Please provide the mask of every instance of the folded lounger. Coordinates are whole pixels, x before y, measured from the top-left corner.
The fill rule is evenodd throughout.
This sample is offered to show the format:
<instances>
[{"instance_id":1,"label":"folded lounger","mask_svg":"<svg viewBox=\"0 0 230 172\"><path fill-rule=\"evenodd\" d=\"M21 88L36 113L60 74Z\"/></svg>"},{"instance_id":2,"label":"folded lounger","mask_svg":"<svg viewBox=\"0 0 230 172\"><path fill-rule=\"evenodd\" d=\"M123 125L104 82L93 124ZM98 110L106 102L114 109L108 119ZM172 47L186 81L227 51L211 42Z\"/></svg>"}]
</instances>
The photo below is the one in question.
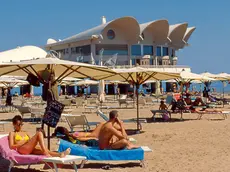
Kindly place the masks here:
<instances>
[{"instance_id":1,"label":"folded lounger","mask_svg":"<svg viewBox=\"0 0 230 172\"><path fill-rule=\"evenodd\" d=\"M32 164L42 163L42 162L47 164L51 169L52 167L47 163L53 163L53 165L55 169L56 172L58 172L57 164L62 163L60 164L68 163L72 163L75 170L77 172L77 168L75 162L75 161L80 160L85 160L85 157L75 156L66 156L65 158L53 157L48 157L41 155L22 155L17 152L18 151L12 150L9 147L8 135L0 135L0 154L3 158L8 160L10 161L10 165L8 171L9 172L10 172L12 167L15 165L28 165L28 169Z\"/></svg>"},{"instance_id":2,"label":"folded lounger","mask_svg":"<svg viewBox=\"0 0 230 172\"><path fill-rule=\"evenodd\" d=\"M61 152L64 150L65 150L70 147L71 149L71 155L75 155L84 156L86 157L86 160L82 162L81 167L82 168L87 160L98 161L140 161L140 165L143 166L144 166L144 152L151 152L153 151L149 148L145 146L141 147L137 149L127 150L128 149L118 150L101 150L97 147L88 147L76 144L71 143L67 141L61 139L60 142L58 151Z\"/></svg>"}]
</instances>

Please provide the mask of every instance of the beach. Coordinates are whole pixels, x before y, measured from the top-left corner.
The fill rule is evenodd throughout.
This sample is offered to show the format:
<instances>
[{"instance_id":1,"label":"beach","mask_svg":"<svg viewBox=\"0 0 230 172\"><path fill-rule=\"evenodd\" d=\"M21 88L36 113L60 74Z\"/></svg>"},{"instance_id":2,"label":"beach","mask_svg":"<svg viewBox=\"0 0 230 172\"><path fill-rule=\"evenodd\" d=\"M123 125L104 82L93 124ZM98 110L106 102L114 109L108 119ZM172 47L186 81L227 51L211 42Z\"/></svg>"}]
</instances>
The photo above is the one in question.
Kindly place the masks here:
<instances>
[{"instance_id":1,"label":"beach","mask_svg":"<svg viewBox=\"0 0 230 172\"><path fill-rule=\"evenodd\" d=\"M144 171L148 172L152 171L161 172L195 172L199 171L206 172L227 172L230 168L229 159L230 161L230 143L229 139L230 121L230 117L224 120L222 116L218 114L212 114L204 115L200 121L196 119L198 115L195 113L185 113L183 116L183 120L180 120L180 114L172 114L172 120L169 122L165 122L157 118L156 122L152 122L152 116L151 109L158 109L159 103L155 103L153 106L145 107L140 109L140 118L146 118L148 122L143 124L143 131L139 134L132 133L131 137L135 138L138 146L147 146L153 150L152 152L145 153L145 168L141 168L138 162L127 162L123 161L119 162L95 162L91 161L87 162L84 168L78 170L83 172L94 171L103 171L102 167L106 165L110 165L110 169L115 172L122 171L133 172ZM136 109L118 109L120 118L123 119L127 119L136 117ZM36 132L36 128L41 126L40 124L25 122L23 128L26 131L32 136ZM102 118L94 113L87 113L86 115L89 122L103 122ZM50 169L43 169L44 164L39 164L37 165L32 165L30 170L25 171L53 171ZM19 114L19 112L11 112L9 113L1 113L0 120L12 119L14 115ZM0 132L0 134L8 133L13 130L13 125L10 123L5 125L5 131ZM51 150L56 151L58 147L57 143L59 139L52 139L51 144ZM70 165L66 165L59 169L60 172L69 171L74 171ZM0 171L6 171L7 163L0 159ZM12 168L12 172L22 171L28 167L26 166L20 166ZM130 124L125 124L125 126L129 131L136 128L135 122ZM74 108L73 114L81 114L85 110L82 108ZM64 126L70 129L65 121L59 122L58 126ZM230 106L226 105L224 109L226 110L230 110Z\"/></svg>"}]
</instances>

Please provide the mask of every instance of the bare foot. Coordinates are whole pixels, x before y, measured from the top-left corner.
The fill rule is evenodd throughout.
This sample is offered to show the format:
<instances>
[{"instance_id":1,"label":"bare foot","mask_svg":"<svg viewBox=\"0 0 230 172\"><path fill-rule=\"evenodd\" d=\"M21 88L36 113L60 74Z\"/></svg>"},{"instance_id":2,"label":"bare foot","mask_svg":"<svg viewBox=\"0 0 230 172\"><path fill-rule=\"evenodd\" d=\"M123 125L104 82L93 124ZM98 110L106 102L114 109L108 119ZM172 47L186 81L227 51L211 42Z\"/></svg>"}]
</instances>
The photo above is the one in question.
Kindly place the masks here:
<instances>
[{"instance_id":1,"label":"bare foot","mask_svg":"<svg viewBox=\"0 0 230 172\"><path fill-rule=\"evenodd\" d=\"M140 148L138 146L134 145L130 145L126 147L128 148L126 149L135 149Z\"/></svg>"},{"instance_id":2,"label":"bare foot","mask_svg":"<svg viewBox=\"0 0 230 172\"><path fill-rule=\"evenodd\" d=\"M44 155L48 157L52 157L48 152L44 152Z\"/></svg>"},{"instance_id":3,"label":"bare foot","mask_svg":"<svg viewBox=\"0 0 230 172\"><path fill-rule=\"evenodd\" d=\"M71 150L70 148L66 149L65 151L61 152L60 157L60 158L64 158L65 156L70 154Z\"/></svg>"}]
</instances>

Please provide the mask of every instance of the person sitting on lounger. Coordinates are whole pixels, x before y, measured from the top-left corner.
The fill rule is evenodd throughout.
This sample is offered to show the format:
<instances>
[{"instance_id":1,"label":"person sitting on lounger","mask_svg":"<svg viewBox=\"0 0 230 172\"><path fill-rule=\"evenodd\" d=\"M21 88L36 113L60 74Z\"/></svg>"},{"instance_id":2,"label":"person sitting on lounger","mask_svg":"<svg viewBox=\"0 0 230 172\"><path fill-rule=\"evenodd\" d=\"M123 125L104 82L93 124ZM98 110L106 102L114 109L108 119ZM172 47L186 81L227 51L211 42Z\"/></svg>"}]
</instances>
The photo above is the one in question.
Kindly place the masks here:
<instances>
[{"instance_id":1,"label":"person sitting on lounger","mask_svg":"<svg viewBox=\"0 0 230 172\"><path fill-rule=\"evenodd\" d=\"M64 151L65 152L56 153L58 152L53 152L47 149L44 142L44 139L42 131L38 131L33 137L30 137L27 132L23 131L22 128L23 125L22 118L20 115L16 115L12 120L14 128L14 131L9 133L9 145L10 149L14 149L15 150L21 154L25 155L32 154L39 155L43 155L55 157L60 157L62 158L69 154L70 154L71 149L69 148ZM39 146L38 144L39 142Z\"/></svg>"},{"instance_id":2,"label":"person sitting on lounger","mask_svg":"<svg viewBox=\"0 0 230 172\"><path fill-rule=\"evenodd\" d=\"M114 110L109 113L109 121L108 121L104 124L103 125L99 134L99 147L101 150L108 149L113 149L117 150L127 148L127 149L131 149L138 148L138 147L134 145L130 142L128 140L126 132L122 122L118 117L118 111ZM120 129L120 131L118 130L116 125L119 125ZM114 140L114 137L118 138Z\"/></svg>"}]
</instances>

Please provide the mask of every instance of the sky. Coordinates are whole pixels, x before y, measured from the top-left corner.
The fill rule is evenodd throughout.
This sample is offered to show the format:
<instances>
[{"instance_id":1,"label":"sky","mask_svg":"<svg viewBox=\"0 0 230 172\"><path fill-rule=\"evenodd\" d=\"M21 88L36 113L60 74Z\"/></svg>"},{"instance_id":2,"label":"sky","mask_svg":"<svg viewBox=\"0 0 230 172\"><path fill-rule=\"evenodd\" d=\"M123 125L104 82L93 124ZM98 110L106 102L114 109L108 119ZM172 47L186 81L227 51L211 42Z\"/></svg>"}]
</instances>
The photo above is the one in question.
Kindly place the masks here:
<instances>
[{"instance_id":1,"label":"sky","mask_svg":"<svg viewBox=\"0 0 230 172\"><path fill-rule=\"evenodd\" d=\"M0 52L11 49L18 47L16 46L33 45L42 47L45 45L48 38L61 39L71 36L101 24L101 17L105 15L108 21L125 16L132 16L136 18L139 23L143 23L159 19L166 19L172 24L188 22L189 27L194 26L197 28L188 42L191 45L177 52L179 65L186 65L190 66L193 72L200 73L206 71L214 73L225 72L230 73L230 56L228 50L230 50L230 14L229 9L230 5L230 1L224 0L212 1L200 0L144 0L140 1L134 0L117 0L115 1L101 0L82 1L78 0L41 0L37 1L25 0L16 1L2 0L0 6Z\"/></svg>"}]
</instances>

